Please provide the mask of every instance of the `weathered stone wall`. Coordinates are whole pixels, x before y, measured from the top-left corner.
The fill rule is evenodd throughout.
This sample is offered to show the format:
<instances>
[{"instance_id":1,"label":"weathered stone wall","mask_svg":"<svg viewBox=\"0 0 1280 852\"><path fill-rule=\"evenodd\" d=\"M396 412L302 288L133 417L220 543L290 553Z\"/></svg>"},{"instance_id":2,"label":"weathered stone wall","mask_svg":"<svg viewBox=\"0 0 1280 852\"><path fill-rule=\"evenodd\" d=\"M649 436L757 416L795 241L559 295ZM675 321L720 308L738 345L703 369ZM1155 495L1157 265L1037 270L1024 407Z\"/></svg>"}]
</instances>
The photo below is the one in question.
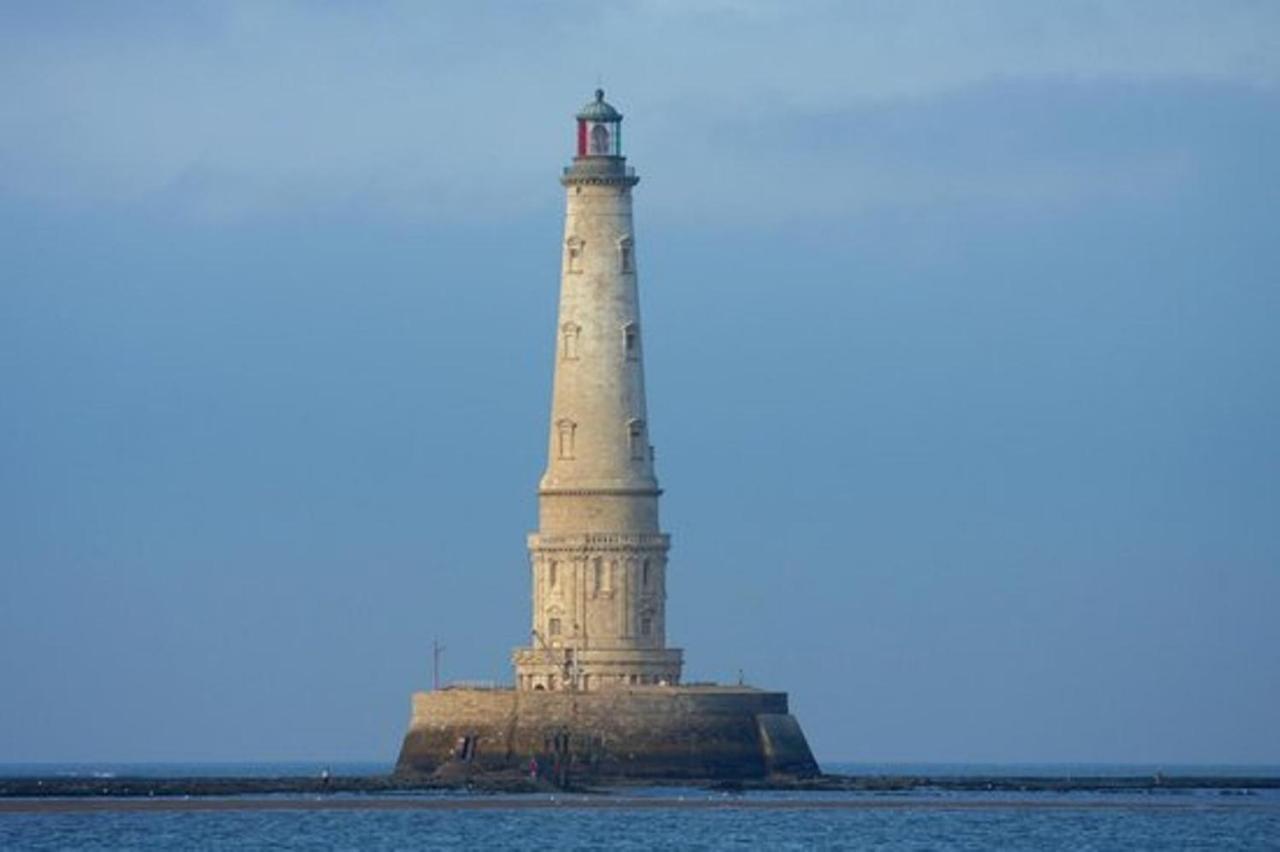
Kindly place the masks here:
<instances>
[{"instance_id":1,"label":"weathered stone wall","mask_svg":"<svg viewBox=\"0 0 1280 852\"><path fill-rule=\"evenodd\" d=\"M637 180L621 155L577 157L561 179L567 191L564 245L547 466L539 484L539 531L529 537L532 590L531 645L515 650L516 687L523 691L589 691L630 685L679 683L682 664L680 651L666 648L666 584L668 537L660 532L658 510L659 491L647 418L631 194Z\"/></svg>"},{"instance_id":2,"label":"weathered stone wall","mask_svg":"<svg viewBox=\"0 0 1280 852\"><path fill-rule=\"evenodd\" d=\"M776 773L805 775L818 773L817 767L797 721L788 713L786 693L728 687L650 687L596 692L450 689L414 695L412 721L397 764L397 771L428 773L461 766L473 771L526 771L532 757L546 773L561 765L580 778L754 778Z\"/></svg>"}]
</instances>

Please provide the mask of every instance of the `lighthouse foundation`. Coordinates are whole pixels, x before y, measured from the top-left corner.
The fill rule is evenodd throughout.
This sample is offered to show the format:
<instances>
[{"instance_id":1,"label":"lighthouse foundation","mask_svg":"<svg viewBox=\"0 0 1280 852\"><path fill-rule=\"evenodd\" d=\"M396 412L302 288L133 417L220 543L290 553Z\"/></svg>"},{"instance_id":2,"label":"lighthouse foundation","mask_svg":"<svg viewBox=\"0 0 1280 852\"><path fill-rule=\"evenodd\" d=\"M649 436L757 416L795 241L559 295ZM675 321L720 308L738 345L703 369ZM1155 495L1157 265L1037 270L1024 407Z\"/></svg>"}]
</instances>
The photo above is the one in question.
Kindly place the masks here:
<instances>
[{"instance_id":1,"label":"lighthouse foundation","mask_svg":"<svg viewBox=\"0 0 1280 852\"><path fill-rule=\"evenodd\" d=\"M820 773L798 721L789 713L787 694L746 687L700 686L642 686L593 692L498 689L452 688L413 694L413 716L397 762L397 773L431 774L528 772L534 762L542 777L600 781L634 779L696 780L765 778L773 775L806 776Z\"/></svg>"}]
</instances>

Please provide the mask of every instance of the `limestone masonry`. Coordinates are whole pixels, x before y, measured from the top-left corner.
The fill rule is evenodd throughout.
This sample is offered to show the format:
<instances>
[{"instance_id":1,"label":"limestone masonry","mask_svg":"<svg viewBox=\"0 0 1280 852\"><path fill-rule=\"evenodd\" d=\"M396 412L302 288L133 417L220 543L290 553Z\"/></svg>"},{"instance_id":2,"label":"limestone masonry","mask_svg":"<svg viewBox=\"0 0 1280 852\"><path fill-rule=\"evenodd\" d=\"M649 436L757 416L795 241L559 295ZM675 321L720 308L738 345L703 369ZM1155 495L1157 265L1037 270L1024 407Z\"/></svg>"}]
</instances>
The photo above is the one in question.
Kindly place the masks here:
<instances>
[{"instance_id":1,"label":"limestone masonry","mask_svg":"<svg viewBox=\"0 0 1280 852\"><path fill-rule=\"evenodd\" d=\"M818 771L799 725L788 712L786 695L742 687L681 686L682 651L666 645L665 610L669 539L659 527L657 482L646 407L632 191L639 180L621 153L621 114L597 94L577 115L577 153L561 179L567 198L547 466L539 484L539 529L528 537L532 584L531 644L514 650L515 689L447 689L414 695L413 715L398 764L401 771L435 771L462 764L473 770L574 765L575 770L602 777L751 777L773 773L810 774Z\"/></svg>"}]
</instances>

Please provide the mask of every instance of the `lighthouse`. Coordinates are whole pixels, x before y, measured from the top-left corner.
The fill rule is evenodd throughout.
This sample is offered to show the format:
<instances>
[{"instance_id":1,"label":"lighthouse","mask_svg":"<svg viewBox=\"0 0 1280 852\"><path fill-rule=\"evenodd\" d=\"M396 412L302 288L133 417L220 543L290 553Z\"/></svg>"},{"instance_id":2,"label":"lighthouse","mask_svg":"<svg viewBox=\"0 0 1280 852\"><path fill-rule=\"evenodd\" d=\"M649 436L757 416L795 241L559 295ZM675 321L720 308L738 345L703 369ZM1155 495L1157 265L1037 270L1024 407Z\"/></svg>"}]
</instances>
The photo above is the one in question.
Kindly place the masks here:
<instances>
[{"instance_id":1,"label":"lighthouse","mask_svg":"<svg viewBox=\"0 0 1280 852\"><path fill-rule=\"evenodd\" d=\"M636 685L674 685L681 679L681 650L665 647L665 610L668 537L659 530L658 489L646 402L636 246L632 209L632 193L639 180L623 155L621 141L622 116L599 91L576 115L576 154L560 179L567 193L546 469L538 487L539 529L528 537L532 594L531 643L513 654L517 689L589 691Z\"/></svg>"},{"instance_id":2,"label":"lighthouse","mask_svg":"<svg viewBox=\"0 0 1280 852\"><path fill-rule=\"evenodd\" d=\"M412 695L412 714L397 762L397 772L470 780L478 773L519 774L555 766L557 778L630 779L724 779L814 775L819 770L786 693L741 684L681 684L683 651L666 646L666 603L669 539L659 526L659 487L645 394L644 351L632 193L639 179L626 163L621 140L622 116L599 91L576 115L574 156L561 175L566 201L546 466L538 484L538 529L528 536L532 613L528 644L513 651L513 686L445 685Z\"/></svg>"}]
</instances>

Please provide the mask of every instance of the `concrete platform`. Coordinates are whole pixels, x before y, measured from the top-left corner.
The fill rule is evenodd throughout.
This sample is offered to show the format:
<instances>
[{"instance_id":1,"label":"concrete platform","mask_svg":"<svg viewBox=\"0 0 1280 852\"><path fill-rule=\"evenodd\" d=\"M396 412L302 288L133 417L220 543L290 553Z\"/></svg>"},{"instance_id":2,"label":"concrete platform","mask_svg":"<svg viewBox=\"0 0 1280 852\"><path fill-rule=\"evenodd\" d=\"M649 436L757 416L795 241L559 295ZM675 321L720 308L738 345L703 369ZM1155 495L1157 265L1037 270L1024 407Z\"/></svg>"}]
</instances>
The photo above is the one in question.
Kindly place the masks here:
<instances>
[{"instance_id":1,"label":"concrete platform","mask_svg":"<svg viewBox=\"0 0 1280 852\"><path fill-rule=\"evenodd\" d=\"M641 779L646 780L738 779L816 775L820 772L797 720L789 713L786 693L743 687L699 686L640 686L591 692L456 688L414 694L412 719L397 762L397 773L450 775L455 773L528 772L531 760L536 760L542 777L555 778L568 775L577 780Z\"/></svg>"}]
</instances>

